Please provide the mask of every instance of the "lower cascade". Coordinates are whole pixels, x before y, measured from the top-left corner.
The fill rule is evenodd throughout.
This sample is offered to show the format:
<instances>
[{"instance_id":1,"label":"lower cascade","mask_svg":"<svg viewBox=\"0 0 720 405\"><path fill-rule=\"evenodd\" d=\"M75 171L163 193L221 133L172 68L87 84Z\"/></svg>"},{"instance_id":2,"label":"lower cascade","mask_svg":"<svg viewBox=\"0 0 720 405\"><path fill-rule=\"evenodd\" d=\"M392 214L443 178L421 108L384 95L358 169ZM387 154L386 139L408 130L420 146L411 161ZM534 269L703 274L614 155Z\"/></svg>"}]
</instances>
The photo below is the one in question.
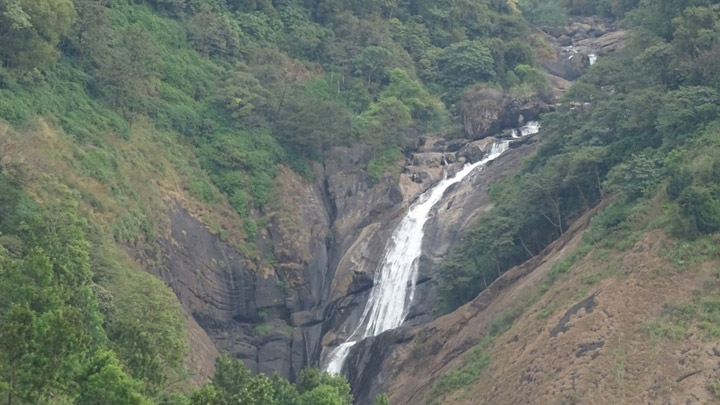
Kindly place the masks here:
<instances>
[{"instance_id":1,"label":"lower cascade","mask_svg":"<svg viewBox=\"0 0 720 405\"><path fill-rule=\"evenodd\" d=\"M480 161L467 165L453 177L447 179L447 172L441 181L423 193L411 207L393 233L386 247L384 257L375 273L374 284L358 325L345 342L337 346L327 357L325 363L325 370L332 374L339 374L350 351L355 344L365 338L378 335L388 330L399 327L405 320L413 301L418 275L418 259L422 252L422 244L425 223L429 219L431 210L442 198L446 190L451 186L461 181L477 169L481 169L508 150L511 141L501 140L494 144L489 154ZM513 139L539 132L539 124L534 121L513 132Z\"/></svg>"}]
</instances>

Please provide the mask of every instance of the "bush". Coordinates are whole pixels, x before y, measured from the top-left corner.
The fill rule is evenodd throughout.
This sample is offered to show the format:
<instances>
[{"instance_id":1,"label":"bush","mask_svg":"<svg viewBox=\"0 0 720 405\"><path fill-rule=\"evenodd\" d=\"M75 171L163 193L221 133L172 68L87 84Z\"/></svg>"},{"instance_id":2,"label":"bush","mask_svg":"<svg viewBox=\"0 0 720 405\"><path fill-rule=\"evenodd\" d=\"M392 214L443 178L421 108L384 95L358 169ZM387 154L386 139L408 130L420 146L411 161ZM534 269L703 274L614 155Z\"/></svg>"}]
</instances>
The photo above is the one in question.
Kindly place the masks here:
<instances>
[{"instance_id":1,"label":"bush","mask_svg":"<svg viewBox=\"0 0 720 405\"><path fill-rule=\"evenodd\" d=\"M691 173L686 170L683 170L671 176L666 187L666 192L671 201L677 200L687 187L691 185L693 181L693 177Z\"/></svg>"},{"instance_id":2,"label":"bush","mask_svg":"<svg viewBox=\"0 0 720 405\"><path fill-rule=\"evenodd\" d=\"M715 200L707 189L696 186L689 186L683 191L678 200L682 212L688 220L693 234L707 234L716 232L720 230L720 204Z\"/></svg>"},{"instance_id":3,"label":"bush","mask_svg":"<svg viewBox=\"0 0 720 405\"><path fill-rule=\"evenodd\" d=\"M253 334L257 336L262 336L266 335L272 331L273 330L273 326L268 324L261 324L263 325L258 325L253 328Z\"/></svg>"},{"instance_id":4,"label":"bush","mask_svg":"<svg viewBox=\"0 0 720 405\"><path fill-rule=\"evenodd\" d=\"M402 152L397 148L391 148L383 152L378 156L368 162L366 169L373 183L377 183L390 166L402 158Z\"/></svg>"},{"instance_id":5,"label":"bush","mask_svg":"<svg viewBox=\"0 0 720 405\"><path fill-rule=\"evenodd\" d=\"M567 12L559 0L520 0L517 5L525 18L533 24L539 26L562 26L567 24L568 20Z\"/></svg>"}]
</instances>

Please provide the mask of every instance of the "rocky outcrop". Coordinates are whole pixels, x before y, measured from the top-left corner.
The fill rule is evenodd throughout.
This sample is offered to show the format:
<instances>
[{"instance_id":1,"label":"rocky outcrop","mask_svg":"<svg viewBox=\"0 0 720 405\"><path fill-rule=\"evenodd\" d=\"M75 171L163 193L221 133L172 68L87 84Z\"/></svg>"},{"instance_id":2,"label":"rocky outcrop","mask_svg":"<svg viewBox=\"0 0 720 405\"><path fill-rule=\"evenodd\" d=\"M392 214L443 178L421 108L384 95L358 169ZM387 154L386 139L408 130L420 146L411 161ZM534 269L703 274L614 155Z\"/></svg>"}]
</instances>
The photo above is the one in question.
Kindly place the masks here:
<instances>
[{"instance_id":1,"label":"rocky outcrop","mask_svg":"<svg viewBox=\"0 0 720 405\"><path fill-rule=\"evenodd\" d=\"M483 86L467 91L457 105L458 113L461 115L465 132L469 138L473 140L483 138L495 133L504 127L517 124L517 120L513 122L513 115L512 111L514 108L512 100L507 94L492 88Z\"/></svg>"},{"instance_id":2,"label":"rocky outcrop","mask_svg":"<svg viewBox=\"0 0 720 405\"><path fill-rule=\"evenodd\" d=\"M506 93L484 85L480 85L465 92L457 105L457 110L462 119L464 129L467 136L470 140L480 139L499 133L502 129L515 128L528 121L535 120L542 113L549 111L549 107L543 100L537 99L520 104Z\"/></svg>"},{"instance_id":3,"label":"rocky outcrop","mask_svg":"<svg viewBox=\"0 0 720 405\"><path fill-rule=\"evenodd\" d=\"M313 334L303 327L296 333L276 327L270 323L273 319L282 319L286 309L285 304L288 299L276 275L262 273L254 269L238 251L211 233L202 223L176 202L169 209L171 228L170 237L159 241L163 249L162 262L150 267L150 271L162 278L173 290L184 308L211 339L217 349L242 359L255 372L277 372L289 378L314 354L302 353L293 357L298 347L306 347ZM271 330L258 331L257 326L267 322Z\"/></svg>"},{"instance_id":4,"label":"rocky outcrop","mask_svg":"<svg viewBox=\"0 0 720 405\"><path fill-rule=\"evenodd\" d=\"M583 74L596 58L615 53L624 48L628 35L627 31L617 29L612 22L595 17L577 17L570 25L563 27L541 27L548 41L553 44L556 49L556 53L553 58L540 59L541 65L553 76L570 81L575 80ZM551 81L558 82L561 86L565 84L551 77Z\"/></svg>"}]
</instances>

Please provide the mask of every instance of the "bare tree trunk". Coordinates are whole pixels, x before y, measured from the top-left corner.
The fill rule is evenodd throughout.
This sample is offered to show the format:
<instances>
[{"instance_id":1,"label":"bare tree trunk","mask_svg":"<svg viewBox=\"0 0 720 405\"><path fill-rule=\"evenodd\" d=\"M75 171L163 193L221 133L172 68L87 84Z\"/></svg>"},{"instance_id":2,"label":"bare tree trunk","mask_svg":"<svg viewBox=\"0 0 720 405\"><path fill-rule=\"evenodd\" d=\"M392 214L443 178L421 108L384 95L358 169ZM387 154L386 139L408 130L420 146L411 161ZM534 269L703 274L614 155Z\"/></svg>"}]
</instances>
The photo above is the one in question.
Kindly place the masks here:
<instances>
[{"instance_id":1,"label":"bare tree trunk","mask_svg":"<svg viewBox=\"0 0 720 405\"><path fill-rule=\"evenodd\" d=\"M554 225L559 229L561 237L564 233L562 225L562 219L559 208L559 204L552 196L549 192L546 192L546 195L554 206L557 221L557 225Z\"/></svg>"},{"instance_id":2,"label":"bare tree trunk","mask_svg":"<svg viewBox=\"0 0 720 405\"><path fill-rule=\"evenodd\" d=\"M579 194L583 204L584 211L587 211L589 208L588 202L586 197L583 192L581 187L580 187L579 183L575 182L573 182Z\"/></svg>"},{"instance_id":3,"label":"bare tree trunk","mask_svg":"<svg viewBox=\"0 0 720 405\"><path fill-rule=\"evenodd\" d=\"M528 247L525 243L522 237L518 233L518 239L520 240L521 244L525 250L529 255L529 257L534 257L535 255Z\"/></svg>"},{"instance_id":4,"label":"bare tree trunk","mask_svg":"<svg viewBox=\"0 0 720 405\"><path fill-rule=\"evenodd\" d=\"M12 361L10 367L9 385L8 398L8 405L12 405L13 401L14 382L15 366L14 361Z\"/></svg>"}]
</instances>

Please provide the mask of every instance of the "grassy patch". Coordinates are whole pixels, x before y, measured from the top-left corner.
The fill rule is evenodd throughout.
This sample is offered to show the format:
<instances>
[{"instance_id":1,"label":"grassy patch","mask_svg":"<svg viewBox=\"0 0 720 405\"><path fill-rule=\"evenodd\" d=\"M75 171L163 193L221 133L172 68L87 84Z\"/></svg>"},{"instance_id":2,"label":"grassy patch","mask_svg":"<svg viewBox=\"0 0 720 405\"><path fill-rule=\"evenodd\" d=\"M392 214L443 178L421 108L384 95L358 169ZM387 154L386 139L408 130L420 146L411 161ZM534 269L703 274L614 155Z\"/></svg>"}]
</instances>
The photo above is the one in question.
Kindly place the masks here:
<instances>
[{"instance_id":1,"label":"grassy patch","mask_svg":"<svg viewBox=\"0 0 720 405\"><path fill-rule=\"evenodd\" d=\"M572 266L574 264L579 260L587 256L592 248L589 244L584 244L553 265L548 275L545 283L549 286L553 284L561 275L567 273Z\"/></svg>"},{"instance_id":2,"label":"grassy patch","mask_svg":"<svg viewBox=\"0 0 720 405\"><path fill-rule=\"evenodd\" d=\"M710 392L712 393L715 398L720 399L720 382L716 381L711 381L713 382L708 383L707 387Z\"/></svg>"},{"instance_id":3,"label":"grassy patch","mask_svg":"<svg viewBox=\"0 0 720 405\"><path fill-rule=\"evenodd\" d=\"M693 265L710 260L720 258L720 235L716 234L699 238L693 241L681 240L673 242L669 247L665 248L660 251L661 256L669 261L676 268L682 270L686 269Z\"/></svg>"},{"instance_id":4,"label":"grassy patch","mask_svg":"<svg viewBox=\"0 0 720 405\"><path fill-rule=\"evenodd\" d=\"M720 297L709 295L700 297L695 297L685 302L676 304L667 304L661 315L644 327L645 332L652 338L661 341L676 341L689 334L697 334L707 340L720 338Z\"/></svg>"},{"instance_id":5,"label":"grassy patch","mask_svg":"<svg viewBox=\"0 0 720 405\"><path fill-rule=\"evenodd\" d=\"M460 388L468 386L475 382L478 379L481 372L490 362L490 358L486 351L498 336L486 335L480 341L473 349L467 362L463 366L444 375L434 382L426 397L426 402L431 405L442 404L441 397L455 391Z\"/></svg>"},{"instance_id":6,"label":"grassy patch","mask_svg":"<svg viewBox=\"0 0 720 405\"><path fill-rule=\"evenodd\" d=\"M551 301L553 302L548 303L544 308L539 311L538 316L539 319L545 319L549 318L556 310L557 308L557 304L555 301Z\"/></svg>"},{"instance_id":7,"label":"grassy patch","mask_svg":"<svg viewBox=\"0 0 720 405\"><path fill-rule=\"evenodd\" d=\"M273 326L268 324L260 324L262 325L258 325L253 328L253 334L257 336L263 336L268 334L273 330Z\"/></svg>"}]
</instances>

